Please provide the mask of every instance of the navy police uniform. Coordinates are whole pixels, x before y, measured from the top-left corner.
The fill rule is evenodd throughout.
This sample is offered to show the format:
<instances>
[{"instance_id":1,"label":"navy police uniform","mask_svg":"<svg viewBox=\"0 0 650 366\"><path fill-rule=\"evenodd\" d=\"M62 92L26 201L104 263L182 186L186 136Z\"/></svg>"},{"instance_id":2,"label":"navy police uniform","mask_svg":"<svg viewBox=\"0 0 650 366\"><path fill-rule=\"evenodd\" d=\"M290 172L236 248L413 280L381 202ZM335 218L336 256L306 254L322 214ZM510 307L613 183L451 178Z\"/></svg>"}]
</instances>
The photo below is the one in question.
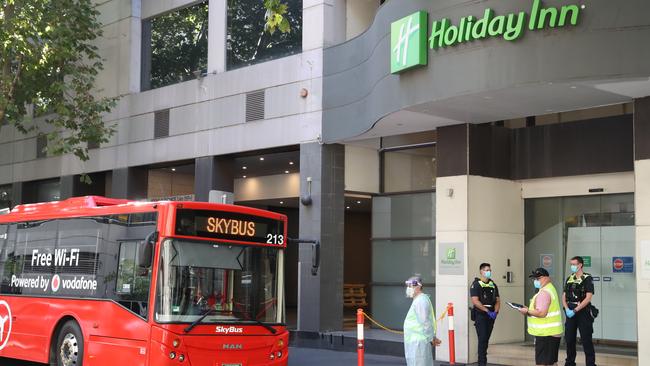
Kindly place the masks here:
<instances>
[{"instance_id":1,"label":"navy police uniform","mask_svg":"<svg viewBox=\"0 0 650 366\"><path fill-rule=\"evenodd\" d=\"M487 365L487 351L490 337L494 326L495 320L489 318L488 314L477 308L472 308L472 319L474 322L478 338L478 365ZM495 307L499 293L498 288L495 283L491 280L485 283L476 277L470 288L470 297L477 297L482 304L491 311L495 311Z\"/></svg>"},{"instance_id":2,"label":"navy police uniform","mask_svg":"<svg viewBox=\"0 0 650 366\"><path fill-rule=\"evenodd\" d=\"M595 366L595 352L592 339L594 319L592 315L592 305L590 304L576 313L572 318L566 318L565 329L565 337L567 348L567 356L565 366L575 366L576 352L576 344L577 332L579 329L586 360L586 366ZM574 273L566 280L564 290L568 307L572 310L576 308L585 298L588 293L594 293L593 277L589 273L584 273L579 277Z\"/></svg>"}]
</instances>

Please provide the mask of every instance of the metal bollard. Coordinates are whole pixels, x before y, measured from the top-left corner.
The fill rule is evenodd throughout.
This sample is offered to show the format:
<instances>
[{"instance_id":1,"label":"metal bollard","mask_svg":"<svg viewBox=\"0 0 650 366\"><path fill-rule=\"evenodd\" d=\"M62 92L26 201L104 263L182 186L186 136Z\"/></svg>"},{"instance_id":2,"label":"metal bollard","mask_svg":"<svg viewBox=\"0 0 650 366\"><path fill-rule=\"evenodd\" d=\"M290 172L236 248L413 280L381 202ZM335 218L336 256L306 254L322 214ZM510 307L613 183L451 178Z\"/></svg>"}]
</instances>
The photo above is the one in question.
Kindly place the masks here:
<instances>
[{"instance_id":1,"label":"metal bollard","mask_svg":"<svg viewBox=\"0 0 650 366\"><path fill-rule=\"evenodd\" d=\"M357 309L357 346L358 362L358 366L364 366L364 314L363 309Z\"/></svg>"},{"instance_id":2,"label":"metal bollard","mask_svg":"<svg viewBox=\"0 0 650 366\"><path fill-rule=\"evenodd\" d=\"M454 324L454 320L453 303L448 303L447 312L448 317L449 321L448 329L449 357L450 365L455 365L455 341Z\"/></svg>"}]
</instances>

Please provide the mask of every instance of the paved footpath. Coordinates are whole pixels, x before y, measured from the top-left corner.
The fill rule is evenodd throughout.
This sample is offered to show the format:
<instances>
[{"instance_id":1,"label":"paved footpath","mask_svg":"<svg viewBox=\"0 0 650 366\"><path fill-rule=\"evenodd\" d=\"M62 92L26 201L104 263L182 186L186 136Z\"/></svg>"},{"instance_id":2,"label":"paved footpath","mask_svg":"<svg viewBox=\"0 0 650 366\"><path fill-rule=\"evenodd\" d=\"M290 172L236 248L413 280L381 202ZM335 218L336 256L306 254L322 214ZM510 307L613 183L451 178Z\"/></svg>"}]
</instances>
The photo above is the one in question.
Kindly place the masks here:
<instances>
[{"instance_id":1,"label":"paved footpath","mask_svg":"<svg viewBox=\"0 0 650 366\"><path fill-rule=\"evenodd\" d=\"M348 352L340 352L327 350L303 348L290 348L289 366L330 366L334 365L341 366L357 366L357 357L356 353ZM402 358L388 356L370 355L365 355L365 366L405 366L406 364ZM0 358L0 366L48 366L39 364L14 361L10 361L6 359Z\"/></svg>"}]
</instances>

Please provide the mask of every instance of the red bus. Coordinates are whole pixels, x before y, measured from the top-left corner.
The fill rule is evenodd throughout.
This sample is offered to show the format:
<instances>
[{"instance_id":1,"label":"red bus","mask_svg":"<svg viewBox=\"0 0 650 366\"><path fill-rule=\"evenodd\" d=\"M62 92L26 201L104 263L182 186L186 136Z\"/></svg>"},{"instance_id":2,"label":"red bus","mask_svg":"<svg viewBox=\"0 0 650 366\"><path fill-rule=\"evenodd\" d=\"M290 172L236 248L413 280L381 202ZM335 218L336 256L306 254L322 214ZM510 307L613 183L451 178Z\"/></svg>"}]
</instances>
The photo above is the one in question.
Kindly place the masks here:
<instances>
[{"instance_id":1,"label":"red bus","mask_svg":"<svg viewBox=\"0 0 650 366\"><path fill-rule=\"evenodd\" d=\"M289 336L285 323L283 280L287 221L284 215L239 206L193 202L137 202L99 197L80 197L57 202L20 205L0 218L0 356L61 366L142 366L187 365L212 366L287 365Z\"/></svg>"}]
</instances>

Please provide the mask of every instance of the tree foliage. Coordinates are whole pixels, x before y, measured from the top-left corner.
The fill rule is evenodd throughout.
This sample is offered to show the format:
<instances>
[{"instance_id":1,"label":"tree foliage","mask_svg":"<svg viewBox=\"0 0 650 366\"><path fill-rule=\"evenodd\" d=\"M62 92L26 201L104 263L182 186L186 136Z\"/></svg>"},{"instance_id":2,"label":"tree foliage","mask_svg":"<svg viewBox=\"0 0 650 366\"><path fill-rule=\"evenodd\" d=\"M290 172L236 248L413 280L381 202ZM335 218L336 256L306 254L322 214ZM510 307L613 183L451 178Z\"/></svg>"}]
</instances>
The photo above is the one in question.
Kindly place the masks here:
<instances>
[{"instance_id":1,"label":"tree foliage","mask_svg":"<svg viewBox=\"0 0 650 366\"><path fill-rule=\"evenodd\" d=\"M233 68L245 66L266 60L300 52L302 44L302 0L228 0L228 23L227 62L228 68Z\"/></svg>"},{"instance_id":2,"label":"tree foliage","mask_svg":"<svg viewBox=\"0 0 650 366\"><path fill-rule=\"evenodd\" d=\"M72 153L82 160L88 160L87 143L96 144L108 141L114 130L103 123L102 116L115 105L115 98L98 98L94 89L96 76L102 68L102 61L93 42L101 35L101 26L97 18L98 13L90 0L0 0L0 121L7 121L24 134L38 129L33 117L44 116L43 121L47 124L48 152L52 154L63 154Z\"/></svg>"},{"instance_id":3,"label":"tree foliage","mask_svg":"<svg viewBox=\"0 0 650 366\"><path fill-rule=\"evenodd\" d=\"M195 78L194 72L203 72L207 70L208 38L208 3L204 2L193 6L168 13L150 20L151 34L151 88L156 88L188 80Z\"/></svg>"}]
</instances>

